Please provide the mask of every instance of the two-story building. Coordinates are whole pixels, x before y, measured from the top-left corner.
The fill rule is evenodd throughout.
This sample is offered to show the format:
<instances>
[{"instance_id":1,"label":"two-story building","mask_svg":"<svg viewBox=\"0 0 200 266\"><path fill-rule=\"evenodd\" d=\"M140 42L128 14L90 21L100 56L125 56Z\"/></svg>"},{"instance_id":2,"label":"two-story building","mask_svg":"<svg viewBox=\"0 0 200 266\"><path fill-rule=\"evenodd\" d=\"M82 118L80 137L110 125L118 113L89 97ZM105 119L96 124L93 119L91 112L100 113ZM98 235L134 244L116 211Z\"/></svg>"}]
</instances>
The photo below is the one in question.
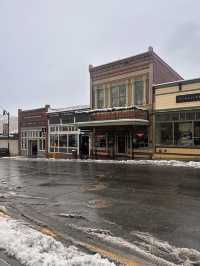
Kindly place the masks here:
<instances>
[{"instance_id":1,"label":"two-story building","mask_svg":"<svg viewBox=\"0 0 200 266\"><path fill-rule=\"evenodd\" d=\"M161 159L200 159L200 78L193 79L154 85L154 135L155 137L154 158Z\"/></svg>"},{"instance_id":2,"label":"two-story building","mask_svg":"<svg viewBox=\"0 0 200 266\"><path fill-rule=\"evenodd\" d=\"M155 53L151 47L147 52L134 56L99 66L89 66L90 78L90 104L91 110L89 111L90 115L89 121L81 122L76 125L83 131L90 131L90 155L94 158L120 158L129 159L146 155L151 158L152 154L153 129L152 124L152 85L157 83L170 82L178 80L182 80L182 77L176 72Z\"/></svg>"}]
</instances>

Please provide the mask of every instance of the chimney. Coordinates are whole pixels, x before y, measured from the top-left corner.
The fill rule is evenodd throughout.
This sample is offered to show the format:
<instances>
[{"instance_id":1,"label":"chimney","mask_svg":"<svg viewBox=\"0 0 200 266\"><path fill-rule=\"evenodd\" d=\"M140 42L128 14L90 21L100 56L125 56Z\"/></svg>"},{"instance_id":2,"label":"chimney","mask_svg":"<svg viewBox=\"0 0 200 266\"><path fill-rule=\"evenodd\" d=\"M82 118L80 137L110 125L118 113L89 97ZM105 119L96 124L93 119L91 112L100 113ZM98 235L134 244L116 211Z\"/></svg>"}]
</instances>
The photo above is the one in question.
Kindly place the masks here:
<instances>
[{"instance_id":1,"label":"chimney","mask_svg":"<svg viewBox=\"0 0 200 266\"><path fill-rule=\"evenodd\" d=\"M149 52L153 52L153 47L151 46L149 46L148 49Z\"/></svg>"},{"instance_id":2,"label":"chimney","mask_svg":"<svg viewBox=\"0 0 200 266\"><path fill-rule=\"evenodd\" d=\"M93 65L91 64L89 64L89 69L90 71L93 67Z\"/></svg>"}]
</instances>

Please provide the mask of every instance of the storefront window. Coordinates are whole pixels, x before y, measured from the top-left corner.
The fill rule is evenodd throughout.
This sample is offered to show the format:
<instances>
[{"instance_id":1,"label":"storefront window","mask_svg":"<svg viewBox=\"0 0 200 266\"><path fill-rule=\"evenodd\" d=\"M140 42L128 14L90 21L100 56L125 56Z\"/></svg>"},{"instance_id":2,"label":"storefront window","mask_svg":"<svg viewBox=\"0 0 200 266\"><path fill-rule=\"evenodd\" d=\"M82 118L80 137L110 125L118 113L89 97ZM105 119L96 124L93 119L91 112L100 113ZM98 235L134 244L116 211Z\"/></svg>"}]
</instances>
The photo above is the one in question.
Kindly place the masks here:
<instances>
[{"instance_id":1,"label":"storefront window","mask_svg":"<svg viewBox=\"0 0 200 266\"><path fill-rule=\"evenodd\" d=\"M167 117L167 113L164 113L156 114L156 144L161 145L171 145L183 147L189 147L193 146L200 145L200 121L194 121L197 117L197 112L195 111L185 111L181 112L172 112L168 113L169 117ZM167 118L169 122L164 123L162 121Z\"/></svg>"},{"instance_id":2,"label":"storefront window","mask_svg":"<svg viewBox=\"0 0 200 266\"><path fill-rule=\"evenodd\" d=\"M59 135L59 147L67 147L67 135Z\"/></svg>"},{"instance_id":3,"label":"storefront window","mask_svg":"<svg viewBox=\"0 0 200 266\"><path fill-rule=\"evenodd\" d=\"M158 123L156 126L156 143L158 144L165 145L169 145L173 144L173 124L171 123Z\"/></svg>"},{"instance_id":4,"label":"storefront window","mask_svg":"<svg viewBox=\"0 0 200 266\"><path fill-rule=\"evenodd\" d=\"M58 135L50 135L50 147L58 147Z\"/></svg>"},{"instance_id":5,"label":"storefront window","mask_svg":"<svg viewBox=\"0 0 200 266\"><path fill-rule=\"evenodd\" d=\"M194 122L194 145L198 145L199 147L200 143L200 121L196 122Z\"/></svg>"},{"instance_id":6,"label":"storefront window","mask_svg":"<svg viewBox=\"0 0 200 266\"><path fill-rule=\"evenodd\" d=\"M77 135L75 134L67 136L69 137L69 145L67 146L72 147L77 147Z\"/></svg>"},{"instance_id":7,"label":"storefront window","mask_svg":"<svg viewBox=\"0 0 200 266\"><path fill-rule=\"evenodd\" d=\"M176 145L181 146L192 146L193 142L192 135L192 122L189 122L185 123L175 123L174 126L174 141Z\"/></svg>"}]
</instances>

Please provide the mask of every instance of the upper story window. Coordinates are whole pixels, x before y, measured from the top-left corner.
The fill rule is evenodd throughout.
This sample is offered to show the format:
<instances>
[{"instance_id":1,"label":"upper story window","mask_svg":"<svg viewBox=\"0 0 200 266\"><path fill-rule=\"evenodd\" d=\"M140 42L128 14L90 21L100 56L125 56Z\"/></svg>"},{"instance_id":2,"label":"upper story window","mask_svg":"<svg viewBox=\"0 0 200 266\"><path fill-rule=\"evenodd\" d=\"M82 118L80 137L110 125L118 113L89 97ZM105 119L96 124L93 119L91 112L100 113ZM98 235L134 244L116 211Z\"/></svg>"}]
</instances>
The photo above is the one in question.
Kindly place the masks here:
<instances>
[{"instance_id":1,"label":"upper story window","mask_svg":"<svg viewBox=\"0 0 200 266\"><path fill-rule=\"evenodd\" d=\"M121 107L126 106L127 92L126 85L119 85L117 86L113 86L111 92L111 103L112 107Z\"/></svg>"},{"instance_id":2,"label":"upper story window","mask_svg":"<svg viewBox=\"0 0 200 266\"><path fill-rule=\"evenodd\" d=\"M134 105L143 105L144 103L144 81L142 80L137 80L139 81L135 81L134 84Z\"/></svg>"},{"instance_id":3,"label":"upper story window","mask_svg":"<svg viewBox=\"0 0 200 266\"><path fill-rule=\"evenodd\" d=\"M102 89L98 88L96 91L96 108L100 109L104 107L104 89Z\"/></svg>"}]
</instances>

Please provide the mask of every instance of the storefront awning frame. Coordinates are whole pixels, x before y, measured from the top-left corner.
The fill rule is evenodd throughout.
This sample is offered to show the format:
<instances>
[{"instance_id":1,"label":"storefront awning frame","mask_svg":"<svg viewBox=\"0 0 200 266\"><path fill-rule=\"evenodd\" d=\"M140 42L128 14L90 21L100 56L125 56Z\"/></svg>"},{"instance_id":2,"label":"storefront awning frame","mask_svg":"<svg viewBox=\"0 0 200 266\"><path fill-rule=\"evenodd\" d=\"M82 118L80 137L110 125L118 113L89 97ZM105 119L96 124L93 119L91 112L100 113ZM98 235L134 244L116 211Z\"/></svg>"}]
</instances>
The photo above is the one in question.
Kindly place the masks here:
<instances>
[{"instance_id":1,"label":"storefront awning frame","mask_svg":"<svg viewBox=\"0 0 200 266\"><path fill-rule=\"evenodd\" d=\"M114 126L123 126L127 125L134 126L145 125L149 125L149 121L144 119L119 119L117 120L98 120L94 121L80 122L76 123L77 127L81 128L92 127L97 127Z\"/></svg>"}]
</instances>

